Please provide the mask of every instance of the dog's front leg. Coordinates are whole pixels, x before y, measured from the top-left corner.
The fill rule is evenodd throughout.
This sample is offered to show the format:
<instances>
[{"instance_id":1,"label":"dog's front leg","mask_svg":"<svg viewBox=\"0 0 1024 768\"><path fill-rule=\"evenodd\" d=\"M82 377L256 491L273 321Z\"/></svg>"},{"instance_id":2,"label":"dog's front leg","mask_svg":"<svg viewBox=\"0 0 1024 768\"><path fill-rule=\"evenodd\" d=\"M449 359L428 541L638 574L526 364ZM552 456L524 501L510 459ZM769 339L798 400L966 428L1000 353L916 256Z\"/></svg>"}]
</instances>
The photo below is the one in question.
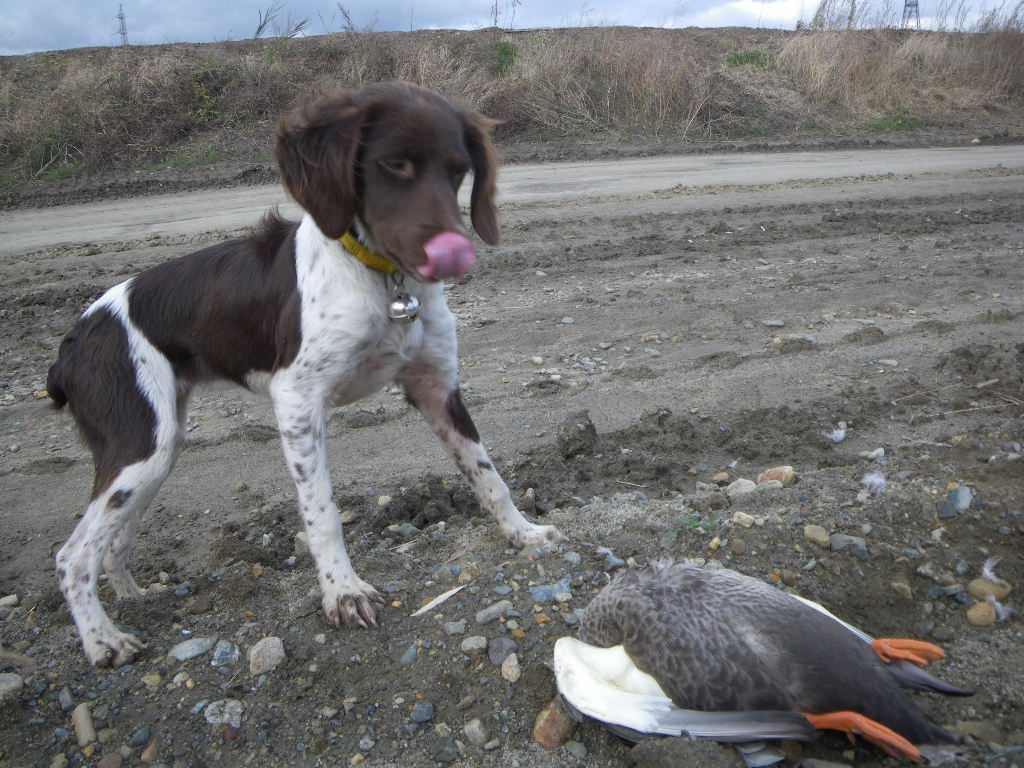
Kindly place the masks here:
<instances>
[{"instance_id":1,"label":"dog's front leg","mask_svg":"<svg viewBox=\"0 0 1024 768\"><path fill-rule=\"evenodd\" d=\"M488 456L475 426L463 403L457 382L449 383L441 373L422 367L413 367L402 372L398 379L404 387L409 400L423 415L436 435L440 438L477 497L481 505L497 522L503 535L517 547L540 550L551 548L565 537L553 526L543 526L529 522L514 505L508 488Z\"/></svg>"},{"instance_id":2,"label":"dog's front leg","mask_svg":"<svg viewBox=\"0 0 1024 768\"><path fill-rule=\"evenodd\" d=\"M325 406L307 393L283 385L271 389L287 466L296 486L299 509L308 538L309 549L315 561L323 597L323 609L329 621L336 626L344 622L361 626L376 625L376 611L373 604L385 602L375 588L358 577L352 566L345 547L341 517L331 488L326 445L326 417Z\"/></svg>"}]
</instances>

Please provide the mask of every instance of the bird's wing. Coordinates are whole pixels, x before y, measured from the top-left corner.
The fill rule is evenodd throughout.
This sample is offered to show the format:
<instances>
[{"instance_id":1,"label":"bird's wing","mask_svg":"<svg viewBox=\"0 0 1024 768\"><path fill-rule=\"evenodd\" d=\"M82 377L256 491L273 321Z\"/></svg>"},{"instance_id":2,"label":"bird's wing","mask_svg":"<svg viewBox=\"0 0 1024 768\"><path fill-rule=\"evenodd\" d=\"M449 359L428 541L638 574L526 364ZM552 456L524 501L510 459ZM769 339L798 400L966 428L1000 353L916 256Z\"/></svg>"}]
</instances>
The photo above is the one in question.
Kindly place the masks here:
<instances>
[{"instance_id":1,"label":"bird's wing","mask_svg":"<svg viewBox=\"0 0 1024 768\"><path fill-rule=\"evenodd\" d=\"M571 705L584 714L600 721L617 725L643 733L671 736L685 735L731 742L746 742L758 739L785 739L812 740L817 732L803 716L796 712L773 711L707 712L681 709L675 706L653 678L636 669L621 645L602 650L565 636L556 642L554 650L554 668L559 691Z\"/></svg>"}]
</instances>

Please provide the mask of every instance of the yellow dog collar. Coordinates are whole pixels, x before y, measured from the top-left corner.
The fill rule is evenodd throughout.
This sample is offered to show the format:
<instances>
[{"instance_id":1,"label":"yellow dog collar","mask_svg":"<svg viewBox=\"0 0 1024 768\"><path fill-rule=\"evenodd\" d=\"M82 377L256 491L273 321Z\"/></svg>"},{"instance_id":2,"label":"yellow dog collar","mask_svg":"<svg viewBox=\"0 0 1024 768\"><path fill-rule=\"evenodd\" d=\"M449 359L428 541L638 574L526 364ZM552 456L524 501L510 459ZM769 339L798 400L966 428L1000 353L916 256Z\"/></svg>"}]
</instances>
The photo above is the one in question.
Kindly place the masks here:
<instances>
[{"instance_id":1,"label":"yellow dog collar","mask_svg":"<svg viewBox=\"0 0 1024 768\"><path fill-rule=\"evenodd\" d=\"M342 246L359 261L370 269L386 274L396 274L401 270L389 259L383 255L372 251L364 245L350 232L346 232L340 239Z\"/></svg>"}]
</instances>

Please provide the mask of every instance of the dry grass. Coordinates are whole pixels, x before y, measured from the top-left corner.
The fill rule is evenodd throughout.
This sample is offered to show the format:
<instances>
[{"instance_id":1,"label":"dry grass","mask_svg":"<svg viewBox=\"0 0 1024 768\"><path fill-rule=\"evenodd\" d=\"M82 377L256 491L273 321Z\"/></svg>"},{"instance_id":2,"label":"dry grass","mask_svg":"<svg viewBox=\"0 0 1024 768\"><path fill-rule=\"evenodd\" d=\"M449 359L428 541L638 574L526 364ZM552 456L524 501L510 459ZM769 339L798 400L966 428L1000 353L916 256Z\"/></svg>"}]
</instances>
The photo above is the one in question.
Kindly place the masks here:
<instances>
[{"instance_id":1,"label":"dry grass","mask_svg":"<svg viewBox=\"0 0 1024 768\"><path fill-rule=\"evenodd\" d=\"M889 30L783 32L763 30L668 30L621 28L550 30L505 35L497 31L382 33L350 29L339 34L305 39L81 50L0 59L0 174L13 181L166 160L182 142L227 130L269 137L271 121L305 90L325 80L354 86L395 78L412 80L503 120L500 138L592 140L666 138L692 140L788 134L798 130L822 131L841 121L849 127L868 127L882 116L901 109L928 123L941 125L972 110L1022 110L1024 43L1018 6L989 19L978 33L912 33Z\"/></svg>"}]
</instances>

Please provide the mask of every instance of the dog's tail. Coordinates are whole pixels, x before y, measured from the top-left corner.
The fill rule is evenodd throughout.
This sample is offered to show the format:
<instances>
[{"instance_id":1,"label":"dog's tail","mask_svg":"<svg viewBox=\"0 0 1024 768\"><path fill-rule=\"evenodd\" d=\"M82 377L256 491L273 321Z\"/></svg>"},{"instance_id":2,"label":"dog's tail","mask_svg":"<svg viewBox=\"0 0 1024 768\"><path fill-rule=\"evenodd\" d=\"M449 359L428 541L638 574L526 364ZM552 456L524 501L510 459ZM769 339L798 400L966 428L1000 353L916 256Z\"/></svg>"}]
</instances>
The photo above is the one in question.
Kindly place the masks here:
<instances>
[{"instance_id":1,"label":"dog's tail","mask_svg":"<svg viewBox=\"0 0 1024 768\"><path fill-rule=\"evenodd\" d=\"M46 386L47 393L53 402L53 406L58 410L67 405L68 401L67 395L62 385L62 358L59 356L57 361L51 366L48 372Z\"/></svg>"}]
</instances>

